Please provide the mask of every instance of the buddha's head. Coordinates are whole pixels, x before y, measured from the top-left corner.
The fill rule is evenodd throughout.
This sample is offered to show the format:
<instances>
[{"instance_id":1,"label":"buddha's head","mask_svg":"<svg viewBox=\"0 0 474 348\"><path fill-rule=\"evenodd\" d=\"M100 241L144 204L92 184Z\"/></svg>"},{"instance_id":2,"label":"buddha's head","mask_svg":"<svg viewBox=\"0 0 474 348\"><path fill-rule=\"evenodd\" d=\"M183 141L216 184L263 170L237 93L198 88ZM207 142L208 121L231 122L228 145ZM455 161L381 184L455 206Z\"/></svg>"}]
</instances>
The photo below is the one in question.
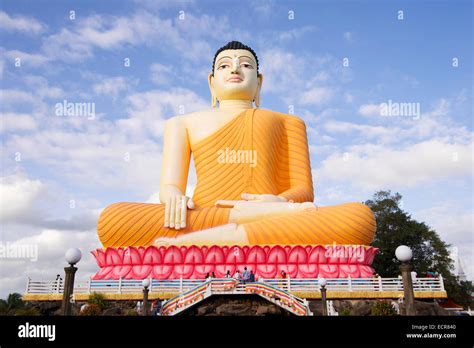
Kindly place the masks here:
<instances>
[{"instance_id":1,"label":"buddha's head","mask_svg":"<svg viewBox=\"0 0 474 348\"><path fill-rule=\"evenodd\" d=\"M257 56L253 49L237 41L232 41L222 47L216 52L213 63L213 69L208 78L212 99L212 104L215 108L217 101L228 100L246 100L255 101L257 108L260 103L260 92L263 80L263 75L258 72L259 65Z\"/></svg>"}]
</instances>

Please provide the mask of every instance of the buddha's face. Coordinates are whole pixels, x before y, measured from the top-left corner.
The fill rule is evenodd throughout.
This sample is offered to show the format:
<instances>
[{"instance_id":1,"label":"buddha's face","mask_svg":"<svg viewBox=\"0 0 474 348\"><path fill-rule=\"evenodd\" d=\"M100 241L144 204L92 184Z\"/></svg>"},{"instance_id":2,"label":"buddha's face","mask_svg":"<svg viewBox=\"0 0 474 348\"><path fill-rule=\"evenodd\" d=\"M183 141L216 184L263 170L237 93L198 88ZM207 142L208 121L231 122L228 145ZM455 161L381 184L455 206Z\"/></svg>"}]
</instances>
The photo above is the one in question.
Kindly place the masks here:
<instances>
[{"instance_id":1,"label":"buddha's face","mask_svg":"<svg viewBox=\"0 0 474 348\"><path fill-rule=\"evenodd\" d=\"M209 73L209 84L211 91L219 101L224 100L254 100L261 87L263 77L260 73L257 77L257 63L252 53L246 50L239 49L237 50L225 50L219 53L216 58L214 70L214 76Z\"/></svg>"}]
</instances>

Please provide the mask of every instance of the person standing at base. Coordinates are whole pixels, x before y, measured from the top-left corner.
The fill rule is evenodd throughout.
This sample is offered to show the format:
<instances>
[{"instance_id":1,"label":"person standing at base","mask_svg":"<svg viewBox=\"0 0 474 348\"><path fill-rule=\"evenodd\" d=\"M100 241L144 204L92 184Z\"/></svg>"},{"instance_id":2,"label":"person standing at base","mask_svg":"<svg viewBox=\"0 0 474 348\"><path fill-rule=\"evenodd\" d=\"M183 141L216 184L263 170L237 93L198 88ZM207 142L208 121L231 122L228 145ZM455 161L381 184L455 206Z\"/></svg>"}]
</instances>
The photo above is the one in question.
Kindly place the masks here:
<instances>
[{"instance_id":1,"label":"person standing at base","mask_svg":"<svg viewBox=\"0 0 474 348\"><path fill-rule=\"evenodd\" d=\"M250 274L248 270L247 271L247 267L244 267L244 270L242 276L243 280L243 284L246 284L244 283L248 282Z\"/></svg>"},{"instance_id":2,"label":"person standing at base","mask_svg":"<svg viewBox=\"0 0 474 348\"><path fill-rule=\"evenodd\" d=\"M254 281L255 283L255 275L251 269L249 277L249 282L253 283Z\"/></svg>"},{"instance_id":3,"label":"person standing at base","mask_svg":"<svg viewBox=\"0 0 474 348\"><path fill-rule=\"evenodd\" d=\"M233 278L240 282L242 279L241 275L239 270L237 269L235 273Z\"/></svg>"},{"instance_id":4,"label":"person standing at base","mask_svg":"<svg viewBox=\"0 0 474 348\"><path fill-rule=\"evenodd\" d=\"M155 303L155 310L154 314L155 316L159 316L160 315L161 307L161 303L163 303L159 300L156 300Z\"/></svg>"},{"instance_id":5,"label":"person standing at base","mask_svg":"<svg viewBox=\"0 0 474 348\"><path fill-rule=\"evenodd\" d=\"M59 292L61 284L62 284L62 279L60 275L61 274L57 274L57 276L54 282L53 287L53 291L55 292Z\"/></svg>"}]
</instances>

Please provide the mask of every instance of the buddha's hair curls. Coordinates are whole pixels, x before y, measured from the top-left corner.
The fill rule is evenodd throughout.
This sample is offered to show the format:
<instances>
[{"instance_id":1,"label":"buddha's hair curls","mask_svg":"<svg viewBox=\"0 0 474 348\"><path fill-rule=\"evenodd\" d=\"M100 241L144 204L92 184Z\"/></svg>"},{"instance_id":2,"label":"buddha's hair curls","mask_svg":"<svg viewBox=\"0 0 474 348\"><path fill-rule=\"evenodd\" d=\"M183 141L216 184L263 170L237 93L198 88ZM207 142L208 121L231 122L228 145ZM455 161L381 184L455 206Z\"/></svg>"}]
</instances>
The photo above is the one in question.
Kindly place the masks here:
<instances>
[{"instance_id":1,"label":"buddha's hair curls","mask_svg":"<svg viewBox=\"0 0 474 348\"><path fill-rule=\"evenodd\" d=\"M212 70L212 75L214 75L214 71L216 59L219 54L220 53L225 50L235 50L239 49L246 50L252 53L252 54L255 58L257 65L257 74L258 76L259 62L258 58L255 52L251 47L247 46L242 43L238 41L232 41L230 42L229 42L224 46L218 49L214 56Z\"/></svg>"}]
</instances>

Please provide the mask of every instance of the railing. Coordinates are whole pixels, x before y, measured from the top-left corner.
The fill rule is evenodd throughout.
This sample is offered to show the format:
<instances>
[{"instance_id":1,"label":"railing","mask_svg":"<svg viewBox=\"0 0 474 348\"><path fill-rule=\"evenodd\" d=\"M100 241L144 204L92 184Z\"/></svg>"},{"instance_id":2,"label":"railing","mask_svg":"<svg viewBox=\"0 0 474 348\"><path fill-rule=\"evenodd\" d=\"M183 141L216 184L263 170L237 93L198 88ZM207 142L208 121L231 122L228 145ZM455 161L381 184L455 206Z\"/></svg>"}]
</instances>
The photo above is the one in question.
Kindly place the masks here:
<instances>
[{"instance_id":1,"label":"railing","mask_svg":"<svg viewBox=\"0 0 474 348\"><path fill-rule=\"evenodd\" d=\"M244 284L232 278L223 278L219 279L210 279L202 284L195 287L184 293L178 295L170 299L164 303L161 312L162 315L175 315L191 307L212 295L233 294L246 294L250 293L258 295L279 306L297 315L312 315L308 305L308 301L297 297L286 291L263 282L255 282Z\"/></svg>"},{"instance_id":2,"label":"railing","mask_svg":"<svg viewBox=\"0 0 474 348\"><path fill-rule=\"evenodd\" d=\"M360 291L403 291L403 285L402 278L331 278L327 280L326 290L331 291L351 292ZM75 281L74 293L79 294L89 294L94 292L123 294L132 293L140 293L143 289L142 284L142 280L130 280L121 279L117 280L99 280ZM162 292L174 294L181 294L192 289L198 285L206 283L204 279L183 279L161 280L152 279L149 289L151 293L158 292ZM259 281L289 292L319 292L319 288L318 279L295 279L291 278L281 279L261 279ZM28 278L25 294L48 294L63 293L64 287L63 282L51 281L34 281ZM413 280L413 287L415 292L445 291L442 276L436 278L417 278ZM245 293L245 290L238 285L234 291Z\"/></svg>"},{"instance_id":3,"label":"railing","mask_svg":"<svg viewBox=\"0 0 474 348\"><path fill-rule=\"evenodd\" d=\"M170 299L164 303L161 311L162 315L175 315L200 302L210 296L214 294L244 293L246 291L240 288L237 280L230 278L222 278L220 279L209 279L205 281L200 285L197 285L193 288Z\"/></svg>"},{"instance_id":4,"label":"railing","mask_svg":"<svg viewBox=\"0 0 474 348\"><path fill-rule=\"evenodd\" d=\"M379 277L375 278L328 278L326 288L329 291L346 291L350 292L359 291L403 291L403 283L402 278L384 278ZM310 292L319 291L319 279L288 279L265 279L264 282L271 284L287 291L296 292ZM415 292L444 291L444 283L441 275L437 278L415 278L413 281L413 288Z\"/></svg>"},{"instance_id":5,"label":"railing","mask_svg":"<svg viewBox=\"0 0 474 348\"><path fill-rule=\"evenodd\" d=\"M246 292L256 293L262 297L266 298L269 301L276 304L281 307L297 315L313 315L309 308L308 301L295 296L287 291L281 289L273 286L265 282L259 282L257 283L250 283L246 285Z\"/></svg>"},{"instance_id":6,"label":"railing","mask_svg":"<svg viewBox=\"0 0 474 348\"><path fill-rule=\"evenodd\" d=\"M64 293L64 285L62 281L35 281L28 278L26 288L26 293L35 294L45 294Z\"/></svg>"}]
</instances>

